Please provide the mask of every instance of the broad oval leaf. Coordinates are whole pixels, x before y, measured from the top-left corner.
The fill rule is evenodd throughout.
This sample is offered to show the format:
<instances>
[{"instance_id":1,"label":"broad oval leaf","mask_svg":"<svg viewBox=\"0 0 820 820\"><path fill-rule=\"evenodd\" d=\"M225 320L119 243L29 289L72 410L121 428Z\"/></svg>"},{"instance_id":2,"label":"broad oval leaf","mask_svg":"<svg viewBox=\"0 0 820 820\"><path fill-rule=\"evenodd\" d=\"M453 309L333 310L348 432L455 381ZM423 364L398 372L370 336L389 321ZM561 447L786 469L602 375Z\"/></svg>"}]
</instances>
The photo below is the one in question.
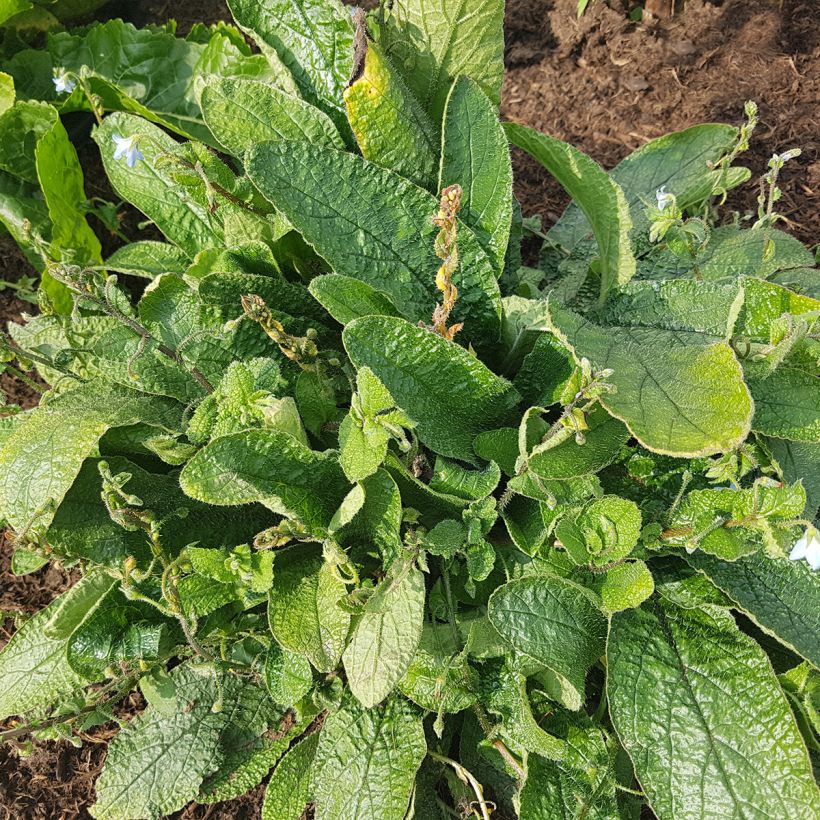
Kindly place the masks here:
<instances>
[{"instance_id":1,"label":"broad oval leaf","mask_svg":"<svg viewBox=\"0 0 820 820\"><path fill-rule=\"evenodd\" d=\"M790 708L764 652L754 641L739 631L730 615L714 607L683 609L663 600L656 605L613 615L607 649L607 691L612 719L620 738L633 761L640 782L659 820L699 820L704 817L816 817L820 811L820 798L806 750Z\"/></svg>"},{"instance_id":2,"label":"broad oval leaf","mask_svg":"<svg viewBox=\"0 0 820 820\"><path fill-rule=\"evenodd\" d=\"M87 678L77 673L69 663L68 650L70 634L60 634L51 638L46 632L47 625L64 604L65 596L61 596L24 623L0 653L0 721L12 715L19 715L34 709L42 709L74 695L97 678ZM76 586L74 596L81 595L90 587L88 582L81 580Z\"/></svg>"},{"instance_id":3,"label":"broad oval leaf","mask_svg":"<svg viewBox=\"0 0 820 820\"><path fill-rule=\"evenodd\" d=\"M248 175L268 200L273 203L337 273L359 279L386 293L404 316L414 322L429 322L440 295L434 280L440 261L434 251L436 229L431 220L440 206L435 197L394 173L370 163L359 156L316 145L283 141L252 147L246 158ZM460 292L452 320L465 322L464 336L490 343L500 328L501 300L492 265L467 227L461 225L458 232L460 265L452 280Z\"/></svg>"},{"instance_id":4,"label":"broad oval leaf","mask_svg":"<svg viewBox=\"0 0 820 820\"><path fill-rule=\"evenodd\" d=\"M472 444L478 434L503 424L520 397L510 383L496 376L475 357L459 346L426 329L417 327L401 319L381 316L370 316L352 322L345 328L343 339L348 355L357 367L369 367L388 390L398 405L416 423L418 436L439 454L471 462L475 460Z\"/></svg>"},{"instance_id":5,"label":"broad oval leaf","mask_svg":"<svg viewBox=\"0 0 820 820\"><path fill-rule=\"evenodd\" d=\"M328 717L322 729L313 765L312 784L316 820L404 820L409 807L416 773L427 751L421 716L417 709L397 695L380 706L368 710L352 697L346 697L340 710Z\"/></svg>"},{"instance_id":6,"label":"broad oval leaf","mask_svg":"<svg viewBox=\"0 0 820 820\"><path fill-rule=\"evenodd\" d=\"M550 303L550 316L555 332L573 352L577 359L588 358L597 369L610 368L614 373L606 380L617 388L616 392L603 394L600 401L610 413L623 421L638 440L649 449L664 454L693 457L727 451L743 441L750 431L753 403L735 355L728 343L697 334L650 328L600 327L570 311Z\"/></svg>"},{"instance_id":7,"label":"broad oval leaf","mask_svg":"<svg viewBox=\"0 0 820 820\"><path fill-rule=\"evenodd\" d=\"M368 601L353 630L343 656L343 661L351 691L364 706L369 708L381 702L392 690L405 673L415 653L421 634L426 593L423 573L413 566L408 567L402 562L395 562L393 568Z\"/></svg>"},{"instance_id":8,"label":"broad oval leaf","mask_svg":"<svg viewBox=\"0 0 820 820\"><path fill-rule=\"evenodd\" d=\"M687 562L700 571L732 599L735 604L763 630L806 658L814 664L820 667L820 608L817 603L820 599L820 575L812 571L805 562L771 558L762 552L727 562L703 553L696 553L686 556Z\"/></svg>"},{"instance_id":9,"label":"broad oval leaf","mask_svg":"<svg viewBox=\"0 0 820 820\"><path fill-rule=\"evenodd\" d=\"M311 794L310 783L312 766L318 745L320 734L316 731L292 747L277 765L268 784L262 809L262 820L300 820Z\"/></svg>"},{"instance_id":10,"label":"broad oval leaf","mask_svg":"<svg viewBox=\"0 0 820 820\"><path fill-rule=\"evenodd\" d=\"M160 155L174 151L178 144L158 127L136 116L116 112L107 118L96 129L93 136L99 147L107 176L117 193L153 220L168 239L192 257L205 248L222 245L222 231L218 221L210 211L204 196L200 199L180 187L172 175L172 166L158 162ZM114 135L125 137L138 136L142 138L139 147L145 157L132 168L127 167L125 160L114 160Z\"/></svg>"},{"instance_id":11,"label":"broad oval leaf","mask_svg":"<svg viewBox=\"0 0 820 820\"><path fill-rule=\"evenodd\" d=\"M180 484L185 493L198 500L217 505L233 505L260 502L283 514L296 514L310 527L326 528L350 487L340 467L335 452L319 453L311 450L292 436L279 430L250 430L214 439L188 462L180 474Z\"/></svg>"},{"instance_id":12,"label":"broad oval leaf","mask_svg":"<svg viewBox=\"0 0 820 820\"><path fill-rule=\"evenodd\" d=\"M313 544L300 544L278 553L274 569L273 585L269 593L268 618L273 635L284 649L306 657L320 672L329 672L335 669L342 655L350 624L350 615L338 605L347 590Z\"/></svg>"},{"instance_id":13,"label":"broad oval leaf","mask_svg":"<svg viewBox=\"0 0 820 820\"><path fill-rule=\"evenodd\" d=\"M501 636L517 651L526 655L545 667L557 677L565 706L576 710L582 707L585 673L604 652L606 629L606 621L592 594L583 587L566 579L550 575L540 575L512 581L498 588L489 599L488 612L490 621Z\"/></svg>"},{"instance_id":14,"label":"broad oval leaf","mask_svg":"<svg viewBox=\"0 0 820 820\"><path fill-rule=\"evenodd\" d=\"M630 209L633 222L642 229L646 221L644 200L652 201L658 188L664 187L677 196L681 204L686 204L683 195L707 178L711 172L710 165L725 155L737 137L737 129L733 126L718 124L703 124L662 136L640 147L610 171L610 176L622 188ZM590 232L590 225L578 203L571 203L549 234L550 239L570 250Z\"/></svg>"},{"instance_id":15,"label":"broad oval leaf","mask_svg":"<svg viewBox=\"0 0 820 820\"><path fill-rule=\"evenodd\" d=\"M427 190L432 190L436 184L439 147L436 129L389 59L376 44L365 38L365 52L360 73L345 90L344 97L349 121L363 156L376 164L393 170Z\"/></svg>"},{"instance_id":16,"label":"broad oval leaf","mask_svg":"<svg viewBox=\"0 0 820 820\"><path fill-rule=\"evenodd\" d=\"M256 144L277 139L300 140L342 148L343 143L333 122L326 114L303 100L264 83L246 79L219 78L211 81L204 88L201 99L202 108L206 123L220 144L233 155L242 157L246 150Z\"/></svg>"},{"instance_id":17,"label":"broad oval leaf","mask_svg":"<svg viewBox=\"0 0 820 820\"><path fill-rule=\"evenodd\" d=\"M275 62L283 64L291 74L302 95L311 103L320 107L330 116L343 133L350 134L342 99L343 91L350 78L353 66L353 43L354 31L349 12L339 0L230 0L229 5L233 16L239 26L254 38L266 54L276 56Z\"/></svg>"},{"instance_id":18,"label":"broad oval leaf","mask_svg":"<svg viewBox=\"0 0 820 820\"><path fill-rule=\"evenodd\" d=\"M4 469L0 482L0 507L6 520L17 530L22 530L34 523L46 527L79 473L83 463L109 429L144 422L173 433L181 423L183 406L169 399L147 395L101 382L90 382L38 408L6 441L0 453Z\"/></svg>"}]
</instances>

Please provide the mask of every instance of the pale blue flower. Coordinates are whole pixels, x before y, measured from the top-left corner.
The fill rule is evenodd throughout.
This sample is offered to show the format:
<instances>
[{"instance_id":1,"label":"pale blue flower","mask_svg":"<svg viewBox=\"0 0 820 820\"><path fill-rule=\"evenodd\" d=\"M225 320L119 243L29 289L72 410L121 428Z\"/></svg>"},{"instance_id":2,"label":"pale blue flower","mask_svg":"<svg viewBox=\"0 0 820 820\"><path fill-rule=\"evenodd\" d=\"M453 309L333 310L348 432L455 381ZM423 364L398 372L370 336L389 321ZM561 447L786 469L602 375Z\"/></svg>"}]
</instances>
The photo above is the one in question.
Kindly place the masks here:
<instances>
[{"instance_id":1,"label":"pale blue flower","mask_svg":"<svg viewBox=\"0 0 820 820\"><path fill-rule=\"evenodd\" d=\"M794 561L804 559L815 572L820 568L820 535L814 527L807 527L805 533L795 543L789 556L790 560Z\"/></svg>"},{"instance_id":2,"label":"pale blue flower","mask_svg":"<svg viewBox=\"0 0 820 820\"><path fill-rule=\"evenodd\" d=\"M139 137L135 136L127 137L123 137L115 133L112 138L116 146L114 157L115 160L119 160L125 157L127 166L132 169L138 161L144 159L144 155L138 146Z\"/></svg>"},{"instance_id":3,"label":"pale blue flower","mask_svg":"<svg viewBox=\"0 0 820 820\"><path fill-rule=\"evenodd\" d=\"M77 85L76 81L69 75L67 71L64 70L52 78L55 87L56 93L64 93L71 94Z\"/></svg>"},{"instance_id":4,"label":"pale blue flower","mask_svg":"<svg viewBox=\"0 0 820 820\"><path fill-rule=\"evenodd\" d=\"M657 206L660 211L664 211L669 205L674 205L676 198L674 194L667 192L665 185L656 190L656 194Z\"/></svg>"}]
</instances>

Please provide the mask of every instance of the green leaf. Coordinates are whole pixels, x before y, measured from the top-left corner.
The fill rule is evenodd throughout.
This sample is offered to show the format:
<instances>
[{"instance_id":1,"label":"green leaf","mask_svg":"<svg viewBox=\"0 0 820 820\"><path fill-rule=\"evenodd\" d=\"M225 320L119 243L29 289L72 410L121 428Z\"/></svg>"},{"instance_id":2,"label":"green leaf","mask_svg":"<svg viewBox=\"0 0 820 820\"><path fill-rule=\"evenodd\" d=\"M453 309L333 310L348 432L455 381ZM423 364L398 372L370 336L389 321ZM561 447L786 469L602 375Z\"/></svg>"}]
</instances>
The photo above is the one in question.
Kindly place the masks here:
<instances>
[{"instance_id":1,"label":"green leaf","mask_svg":"<svg viewBox=\"0 0 820 820\"><path fill-rule=\"evenodd\" d=\"M626 284L635 275L636 265L629 238L632 224L628 206L622 190L596 162L570 145L522 125L509 123L504 126L508 137L513 144L530 154L550 172L578 204L591 224L599 248L601 272L600 301L604 302L613 286Z\"/></svg>"},{"instance_id":2,"label":"green leaf","mask_svg":"<svg viewBox=\"0 0 820 820\"><path fill-rule=\"evenodd\" d=\"M190 258L180 249L170 244L156 241L145 240L130 243L119 248L105 261L105 267L107 271L126 273L152 279L156 276L170 272L182 274L190 264Z\"/></svg>"},{"instance_id":3,"label":"green leaf","mask_svg":"<svg viewBox=\"0 0 820 820\"><path fill-rule=\"evenodd\" d=\"M646 328L599 327L571 312L551 303L550 314L556 333L578 358L587 357L597 369L610 368L614 371L607 381L617 388L617 392L604 394L600 401L610 414L623 421L635 437L650 450L670 455L693 457L727 451L743 441L749 432L753 405L739 365L729 344L695 334Z\"/></svg>"},{"instance_id":4,"label":"green leaf","mask_svg":"<svg viewBox=\"0 0 820 820\"><path fill-rule=\"evenodd\" d=\"M74 32L61 32L49 36L47 47L54 67L67 70L82 77L90 93L99 97L105 110L133 112L187 137L214 143L203 121L198 96L202 83L209 75L230 76L248 76L270 83L284 84L261 55L251 55L248 46L227 36L224 29L205 30L203 41L175 38L172 27L147 27L139 29L121 20L112 20ZM87 110L90 104L80 88L68 97L60 100L63 111ZM31 96L40 96L32 86L32 79L25 76L18 80ZM47 99L56 97L52 87L47 90ZM51 75L50 65L46 82Z\"/></svg>"},{"instance_id":5,"label":"green leaf","mask_svg":"<svg viewBox=\"0 0 820 820\"><path fill-rule=\"evenodd\" d=\"M381 702L392 690L405 673L415 653L421 635L425 600L425 587L423 574L413 566L396 560L387 575L367 602L353 629L343 656L343 662L351 691L362 704L369 708Z\"/></svg>"},{"instance_id":6,"label":"green leaf","mask_svg":"<svg viewBox=\"0 0 820 820\"><path fill-rule=\"evenodd\" d=\"M496 376L477 359L462 348L425 329L416 327L401 319L371 316L354 321L345 328L343 338L346 350L356 367L370 367L398 404L416 424L418 437L439 454L473 462L472 442L479 433L504 423L519 397L511 384Z\"/></svg>"},{"instance_id":7,"label":"green leaf","mask_svg":"<svg viewBox=\"0 0 820 820\"><path fill-rule=\"evenodd\" d=\"M749 389L756 405L752 425L754 431L774 437L793 441L815 443L820 442L820 380L816 374L784 365L765 378L755 378L753 368L748 375Z\"/></svg>"},{"instance_id":8,"label":"green leaf","mask_svg":"<svg viewBox=\"0 0 820 820\"><path fill-rule=\"evenodd\" d=\"M176 550L194 541L210 547L231 547L250 541L255 534L269 524L271 514L260 506L245 509L242 516L236 517L224 508L209 506L194 501L183 494L176 476L151 473L122 457L110 456L106 458L112 474L127 473L132 477L125 486L125 491L140 498L145 508L151 510L161 522L159 530L165 548ZM101 497L102 484L99 469L100 459L89 458L84 463L76 479L58 508L47 534L48 541L56 550L70 558L79 558L114 568L120 568L128 555L137 558L141 567L150 560L148 546L144 533L125 529L113 521Z\"/></svg>"},{"instance_id":9,"label":"green leaf","mask_svg":"<svg viewBox=\"0 0 820 820\"><path fill-rule=\"evenodd\" d=\"M347 697L339 711L329 716L322 729L313 765L312 784L316 820L404 820L409 808L415 775L427 751L421 717L414 707L398 696L377 707L368 710L352 697Z\"/></svg>"},{"instance_id":10,"label":"green leaf","mask_svg":"<svg viewBox=\"0 0 820 820\"><path fill-rule=\"evenodd\" d=\"M386 26L380 32L380 42L406 76L411 88L435 122L440 123L452 82L460 75L474 80L496 106L499 102L504 69L503 62L504 41L503 34L504 3L500 0L460 0L455 4L442 0L396 0L386 11Z\"/></svg>"},{"instance_id":11,"label":"green leaf","mask_svg":"<svg viewBox=\"0 0 820 820\"><path fill-rule=\"evenodd\" d=\"M310 785L312 766L318 745L320 734L315 732L292 747L278 764L268 783L262 808L262 820L300 820L311 795Z\"/></svg>"},{"instance_id":12,"label":"green leaf","mask_svg":"<svg viewBox=\"0 0 820 820\"><path fill-rule=\"evenodd\" d=\"M350 78L353 65L353 28L349 11L337 0L271 0L263 4L253 0L230 0L229 5L234 18L243 29L255 39L265 53L275 54L292 75L303 97L329 115L343 134L349 133L342 97L344 89Z\"/></svg>"},{"instance_id":13,"label":"green leaf","mask_svg":"<svg viewBox=\"0 0 820 820\"><path fill-rule=\"evenodd\" d=\"M217 438L197 453L181 471L180 483L185 493L198 500L217 505L236 505L257 501L282 514L297 514L309 528L327 528L349 487L334 453L319 453L309 449L288 434L278 430L249 430Z\"/></svg>"},{"instance_id":14,"label":"green leaf","mask_svg":"<svg viewBox=\"0 0 820 820\"><path fill-rule=\"evenodd\" d=\"M402 500L396 482L386 470L380 469L373 475L364 480L360 485L364 492L364 504L355 516L342 530L335 532L334 536L343 547L351 546L374 545L382 555L385 567L398 554L401 547Z\"/></svg>"},{"instance_id":15,"label":"green leaf","mask_svg":"<svg viewBox=\"0 0 820 820\"><path fill-rule=\"evenodd\" d=\"M343 325L363 316L374 315L399 316L400 314L387 294L358 279L338 274L327 274L312 279L309 285L309 290L314 297L333 317L336 321Z\"/></svg>"},{"instance_id":16,"label":"green leaf","mask_svg":"<svg viewBox=\"0 0 820 820\"><path fill-rule=\"evenodd\" d=\"M271 696L275 703L285 706L292 706L299 702L310 690L313 682L310 664L304 657L282 649L276 645L271 645L266 658L264 675L266 685Z\"/></svg>"},{"instance_id":17,"label":"green leaf","mask_svg":"<svg viewBox=\"0 0 820 820\"><path fill-rule=\"evenodd\" d=\"M765 547L776 553L782 551L779 541L789 536L785 529L778 540L778 531L768 522L786 522L802 516L805 505L805 492L800 483L790 486L769 486L761 485L747 489L722 488L692 491L685 496L672 521L672 528L682 534L670 537L670 544L681 544L690 552L696 548L727 561L732 561ZM738 525L731 522L750 522Z\"/></svg>"},{"instance_id":18,"label":"green leaf","mask_svg":"<svg viewBox=\"0 0 820 820\"><path fill-rule=\"evenodd\" d=\"M69 638L85 619L99 607L116 582L113 576L104 571L96 572L92 571L84 576L83 583L75 585L60 596L58 604L43 628L43 632L46 637L57 640Z\"/></svg>"},{"instance_id":19,"label":"green leaf","mask_svg":"<svg viewBox=\"0 0 820 820\"><path fill-rule=\"evenodd\" d=\"M90 455L104 433L113 427L131 425L143 421L172 433L181 422L182 406L168 399L144 395L116 386L92 382L67 393L39 408L8 439L0 452L4 469L0 484L0 507L6 520L18 531L31 525L46 526L76 478L85 459Z\"/></svg>"},{"instance_id":20,"label":"green leaf","mask_svg":"<svg viewBox=\"0 0 820 820\"><path fill-rule=\"evenodd\" d=\"M809 817L820 812L820 799L805 747L786 700L764 652L753 640L739 631L729 615L716 608L682 609L664 601L655 605L613 615L607 649L607 690L612 721L634 764L640 782L652 808L659 818L716 816ZM693 766L692 749L700 750Z\"/></svg>"},{"instance_id":21,"label":"green leaf","mask_svg":"<svg viewBox=\"0 0 820 820\"><path fill-rule=\"evenodd\" d=\"M136 666L142 661L149 663L158 659L168 625L161 622L158 612L146 605L127 601L118 590L106 597L101 606L95 607L71 635L67 648L69 663L75 671L90 679L103 679L110 668L116 668L121 664Z\"/></svg>"},{"instance_id":22,"label":"green leaf","mask_svg":"<svg viewBox=\"0 0 820 820\"><path fill-rule=\"evenodd\" d=\"M729 563L701 552L686 556L686 560L729 596L742 612L753 620L760 628L816 665L820 665L820 607L816 604L820 598L820 575L812 571L805 562L772 558L761 552Z\"/></svg>"},{"instance_id":23,"label":"green leaf","mask_svg":"<svg viewBox=\"0 0 820 820\"><path fill-rule=\"evenodd\" d=\"M17 548L12 555L11 562L11 571L14 576L24 576L36 572L49 562L48 558L30 550Z\"/></svg>"},{"instance_id":24,"label":"green leaf","mask_svg":"<svg viewBox=\"0 0 820 820\"><path fill-rule=\"evenodd\" d=\"M303 142L282 142L259 145L249 151L246 161L248 175L261 192L273 203L337 273L360 279L386 294L408 320L429 322L440 295L435 285L435 273L441 263L434 251L436 228L430 219L439 210L436 198L394 173L365 161L362 157ZM474 339L491 339L498 331L501 309L499 292L492 265L468 228L461 226L458 233L460 265L452 280L460 292L452 320L465 322L464 335Z\"/></svg>"},{"instance_id":25,"label":"green leaf","mask_svg":"<svg viewBox=\"0 0 820 820\"><path fill-rule=\"evenodd\" d=\"M136 116L116 112L106 118L93 135L100 149L105 169L115 191L154 221L167 238L192 257L205 248L222 245L222 230L216 218L210 212L205 197L195 196L191 190L178 184L172 174L174 165L159 160L162 155L173 153L178 144L160 129ZM139 148L146 158L137 162L133 168L128 168L124 160L114 160L114 134L123 137L141 136Z\"/></svg>"},{"instance_id":26,"label":"green leaf","mask_svg":"<svg viewBox=\"0 0 820 820\"><path fill-rule=\"evenodd\" d=\"M340 148L344 147L338 131L330 118L321 111L303 100L264 83L246 79L217 78L209 82L204 88L201 99L203 114L208 127L222 146L235 156L242 157L247 149L258 143L280 139L309 142Z\"/></svg>"},{"instance_id":27,"label":"green leaf","mask_svg":"<svg viewBox=\"0 0 820 820\"><path fill-rule=\"evenodd\" d=\"M475 680L465 657L460 654L461 644L457 645L449 625L425 623L418 648L404 676L398 685L401 692L419 706L433 712L457 713L471 706L477 699Z\"/></svg>"},{"instance_id":28,"label":"green leaf","mask_svg":"<svg viewBox=\"0 0 820 820\"><path fill-rule=\"evenodd\" d=\"M35 151L35 159L38 176L52 224L52 240L51 251L57 260L64 258L75 264L97 265L102 263L100 242L87 222L85 211L87 199L84 188L83 172L77 154L61 122L58 118L50 129L39 138Z\"/></svg>"},{"instance_id":29,"label":"green leaf","mask_svg":"<svg viewBox=\"0 0 820 820\"><path fill-rule=\"evenodd\" d=\"M0 71L0 117L10 108L14 105L16 96L13 78L8 74ZM0 11L0 16L3 14Z\"/></svg>"},{"instance_id":30,"label":"green leaf","mask_svg":"<svg viewBox=\"0 0 820 820\"><path fill-rule=\"evenodd\" d=\"M439 188L443 189L457 183L462 186L461 218L474 232L483 249L491 259L498 275L502 273L512 222L512 168L507 138L498 120L496 108L476 82L462 75L454 83L448 96L444 118Z\"/></svg>"},{"instance_id":31,"label":"green leaf","mask_svg":"<svg viewBox=\"0 0 820 820\"><path fill-rule=\"evenodd\" d=\"M576 513L564 517L557 523L555 534L566 549L574 563L583 566L589 564L600 567L627 557L636 546L640 536L642 520L640 510L634 502L612 495L606 495L590 502Z\"/></svg>"},{"instance_id":32,"label":"green leaf","mask_svg":"<svg viewBox=\"0 0 820 820\"><path fill-rule=\"evenodd\" d=\"M623 423L609 415L603 408L595 408L587 417L589 429L584 432L584 443L578 444L573 433L567 429L567 436L555 436L547 441L545 445L536 446L527 457L527 468L535 474L544 479L568 479L598 472L615 460L621 448L628 440L630 436L629 431Z\"/></svg>"},{"instance_id":33,"label":"green leaf","mask_svg":"<svg viewBox=\"0 0 820 820\"><path fill-rule=\"evenodd\" d=\"M786 314L795 316L818 311L820 307L820 300L798 294L775 283L749 277L743 282L744 302L735 329L735 334L769 343L773 324ZM810 321L810 326L817 319L816 315ZM706 283L698 283L702 286Z\"/></svg>"},{"instance_id":34,"label":"green leaf","mask_svg":"<svg viewBox=\"0 0 820 820\"><path fill-rule=\"evenodd\" d=\"M0 4L0 25L6 24L12 18L21 13L29 10L33 8L33 4L27 0L3 0Z\"/></svg>"},{"instance_id":35,"label":"green leaf","mask_svg":"<svg viewBox=\"0 0 820 820\"><path fill-rule=\"evenodd\" d=\"M436 184L439 148L436 129L393 65L375 42L365 39L363 62L360 72L343 92L348 118L364 158L378 165L393 170L425 189L433 190Z\"/></svg>"},{"instance_id":36,"label":"green leaf","mask_svg":"<svg viewBox=\"0 0 820 820\"><path fill-rule=\"evenodd\" d=\"M0 693L0 720L36 709L41 709L69 698L94 680L77 674L69 663L67 652L69 636L49 637L44 629L63 604L64 596L60 596L24 623L0 653L0 678L3 683ZM82 594L88 587L86 581L82 580L76 585L74 595Z\"/></svg>"},{"instance_id":37,"label":"green leaf","mask_svg":"<svg viewBox=\"0 0 820 820\"><path fill-rule=\"evenodd\" d=\"M552 760L561 760L565 751L565 744L542 729L534 717L526 686L526 676L505 662L500 668L492 669L485 673L481 683L485 691L482 700L490 712L501 716L502 724L500 728L501 736L515 749L520 748Z\"/></svg>"},{"instance_id":38,"label":"green leaf","mask_svg":"<svg viewBox=\"0 0 820 820\"><path fill-rule=\"evenodd\" d=\"M500 482L501 472L497 464L492 463L480 470L470 470L455 462L440 456L436 460L432 477L430 478L429 485L434 491L455 496L468 501L480 501L492 494Z\"/></svg>"},{"instance_id":39,"label":"green leaf","mask_svg":"<svg viewBox=\"0 0 820 820\"><path fill-rule=\"evenodd\" d=\"M583 702L584 680L587 671L603 653L606 629L606 622L592 595L581 586L557 576L544 575L511 581L499 587L490 598L488 609L489 620L501 636L515 650L528 656L554 674L562 695L561 701L569 708L578 710Z\"/></svg>"},{"instance_id":40,"label":"green leaf","mask_svg":"<svg viewBox=\"0 0 820 820\"><path fill-rule=\"evenodd\" d=\"M654 593L654 582L653 577L644 561L638 560L612 568L607 572L601 588L601 594L605 612L609 614L638 607Z\"/></svg>"},{"instance_id":41,"label":"green leaf","mask_svg":"<svg viewBox=\"0 0 820 820\"><path fill-rule=\"evenodd\" d=\"M686 203L684 194L710 176L710 165L725 155L732 146L737 136L737 129L732 126L717 124L706 124L665 135L642 146L617 165L609 174L623 191L630 209L633 223L642 231L646 225L645 202L654 202L656 191L661 187L678 196L680 204ZM577 203L572 203L549 233L549 238L570 251L590 232L590 223Z\"/></svg>"},{"instance_id":42,"label":"green leaf","mask_svg":"<svg viewBox=\"0 0 820 820\"><path fill-rule=\"evenodd\" d=\"M263 734L278 713L262 689L215 666L199 668L184 663L171 673L176 689L178 708L173 714L165 714L150 706L111 741L103 771L96 783L97 800L90 813L99 820L122 820L147 817L156 818L170 814L183 807L197 796L204 780L216 772L238 747L249 745Z\"/></svg>"},{"instance_id":43,"label":"green leaf","mask_svg":"<svg viewBox=\"0 0 820 820\"><path fill-rule=\"evenodd\" d=\"M633 281L629 283L610 299L601 315L604 324L656 328L674 331L688 331L708 334L719 338L728 339L748 292L735 281L707 282L690 279L667 279L669 280Z\"/></svg>"},{"instance_id":44,"label":"green leaf","mask_svg":"<svg viewBox=\"0 0 820 820\"><path fill-rule=\"evenodd\" d=\"M528 759L527 780L521 792L521 817L527 820L574 820L581 814L589 820L618 820L629 815L622 815L618 807L614 786L606 787L605 781L609 773L608 753L597 729L582 730L577 727L570 727L566 745L565 759L557 762L535 755Z\"/></svg>"},{"instance_id":45,"label":"green leaf","mask_svg":"<svg viewBox=\"0 0 820 820\"><path fill-rule=\"evenodd\" d=\"M814 517L820 506L820 445L809 443L793 442L780 439L767 439L766 444L782 470L785 480L791 484L802 480L807 495L806 516L810 519Z\"/></svg>"},{"instance_id":46,"label":"green leaf","mask_svg":"<svg viewBox=\"0 0 820 820\"><path fill-rule=\"evenodd\" d=\"M320 551L313 545L298 545L277 553L273 586L269 596L268 615L273 635L283 648L306 657L320 672L330 672L336 667L342 655L350 623L350 615L339 606L340 599L346 594L346 587L335 575L332 567L324 562Z\"/></svg>"}]
</instances>

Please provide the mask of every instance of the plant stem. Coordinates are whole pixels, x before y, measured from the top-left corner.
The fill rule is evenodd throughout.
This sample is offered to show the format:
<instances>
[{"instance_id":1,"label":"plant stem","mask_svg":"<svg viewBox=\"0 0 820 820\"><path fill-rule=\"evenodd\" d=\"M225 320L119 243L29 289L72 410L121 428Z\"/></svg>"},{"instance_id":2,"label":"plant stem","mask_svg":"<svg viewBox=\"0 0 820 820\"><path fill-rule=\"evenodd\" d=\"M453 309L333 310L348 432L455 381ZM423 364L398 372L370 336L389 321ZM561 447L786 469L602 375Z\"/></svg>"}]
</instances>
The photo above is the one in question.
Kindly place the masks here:
<instances>
[{"instance_id":1,"label":"plant stem","mask_svg":"<svg viewBox=\"0 0 820 820\"><path fill-rule=\"evenodd\" d=\"M121 312L108 301L93 294L82 291L80 292L81 298L89 300L97 306L108 315L116 319L141 337L144 342L152 342L158 351L189 372L205 391L210 394L214 392L214 388L202 373L193 365L187 364L179 353L163 343L153 336L147 328L134 319Z\"/></svg>"},{"instance_id":2,"label":"plant stem","mask_svg":"<svg viewBox=\"0 0 820 820\"><path fill-rule=\"evenodd\" d=\"M428 750L428 755L433 759L439 762L452 767L456 774L462 781L470 786L476 796L481 815L482 820L490 820L490 810L483 795L483 788L476 778L466 768L456 761L451 758L441 755L433 751Z\"/></svg>"}]
</instances>

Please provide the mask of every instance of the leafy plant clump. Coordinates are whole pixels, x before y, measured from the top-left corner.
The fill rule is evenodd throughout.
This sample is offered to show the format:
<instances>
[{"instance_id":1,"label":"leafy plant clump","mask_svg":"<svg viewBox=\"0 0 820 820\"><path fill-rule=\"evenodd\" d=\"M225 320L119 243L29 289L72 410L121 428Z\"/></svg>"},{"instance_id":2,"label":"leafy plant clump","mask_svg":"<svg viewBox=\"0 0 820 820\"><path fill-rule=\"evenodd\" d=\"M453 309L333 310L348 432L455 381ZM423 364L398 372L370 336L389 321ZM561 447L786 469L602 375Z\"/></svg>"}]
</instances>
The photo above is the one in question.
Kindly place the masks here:
<instances>
[{"instance_id":1,"label":"leafy plant clump","mask_svg":"<svg viewBox=\"0 0 820 820\"><path fill-rule=\"evenodd\" d=\"M19 716L0 737L25 749L26 736L72 738L115 717L118 701L138 687L148 705L114 737L96 789L95 818L160 818L188 804L226 801L268 781L263 818L297 820L310 802L318 820L420 818L638 818L646 805L660 818L818 816L820 800L812 769L820 747L820 539L813 524L820 502L820 282L812 253L776 227L777 176L790 155L775 157L763 185L758 222L727 221L720 205L750 174L736 165L754 126L703 125L652 141L608 173L583 153L545 134L497 120L503 67L502 0L450 3L395 0L367 16L330 0L230 0L237 26L199 27L184 41L170 27L139 30L118 21L50 35L41 51L7 37L0 128L0 219L43 272L39 315L10 328L3 347L7 368L37 372L49 386L37 408L0 421L0 509L16 536L15 573L31 572L53 560L82 570L78 584L19 627L0 656L0 719ZM112 186L165 236L127 243L106 260L88 221L82 171L59 114L79 110L96 115L95 139ZM575 200L546 235L513 197L510 142L544 164ZM542 243L538 267L522 265L523 241Z\"/></svg>"}]
</instances>

